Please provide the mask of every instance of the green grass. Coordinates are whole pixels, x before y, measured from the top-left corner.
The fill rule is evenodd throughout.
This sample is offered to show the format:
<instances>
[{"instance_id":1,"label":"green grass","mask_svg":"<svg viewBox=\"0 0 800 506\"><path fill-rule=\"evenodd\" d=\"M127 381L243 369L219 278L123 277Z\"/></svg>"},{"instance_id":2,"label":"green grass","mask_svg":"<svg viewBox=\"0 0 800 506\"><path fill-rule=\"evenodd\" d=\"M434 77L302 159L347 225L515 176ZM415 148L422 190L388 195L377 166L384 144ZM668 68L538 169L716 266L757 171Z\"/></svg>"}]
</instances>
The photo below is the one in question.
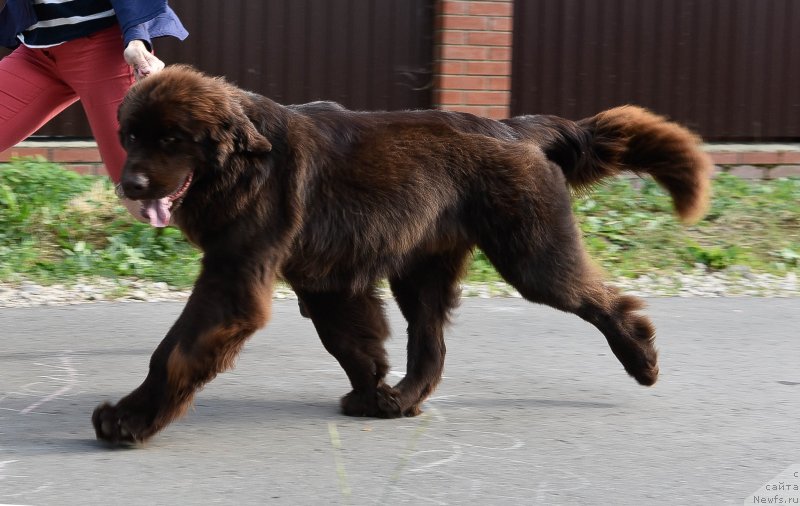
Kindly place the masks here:
<instances>
[{"instance_id":1,"label":"green grass","mask_svg":"<svg viewBox=\"0 0 800 506\"><path fill-rule=\"evenodd\" d=\"M48 163L25 160L15 160L0 169L0 280L14 280L20 277L44 283L65 282L80 276L129 277L166 282L179 288L191 285L198 272L200 254L184 240L181 233L175 228L157 229L133 220L118 202L111 185L105 178L81 176Z\"/></svg>"},{"instance_id":2,"label":"green grass","mask_svg":"<svg viewBox=\"0 0 800 506\"><path fill-rule=\"evenodd\" d=\"M673 215L669 198L649 180L615 180L588 195L575 198L574 206L590 253L612 277L636 277L640 275L692 270L698 262L716 270L742 264L755 272L783 273L790 270L800 273L800 179L788 179L764 182L749 182L722 174L715 180L713 205L708 216L698 224L688 227L681 225ZM13 281L23 278L42 283L63 283L81 277L126 277L165 282L179 288L190 287L198 272L200 254L186 242L176 228L157 229L131 219L115 197L110 183L103 178L79 175L42 161L15 160L0 167L0 281ZM468 276L469 281L498 281L498 277L488 260L479 250L475 255Z\"/></svg>"},{"instance_id":3,"label":"green grass","mask_svg":"<svg viewBox=\"0 0 800 506\"><path fill-rule=\"evenodd\" d=\"M641 188L637 189L632 181L618 180L599 189L590 196L577 199L574 206L579 218L585 241L591 253L613 277L633 277L648 273L686 271L700 262L712 270L721 270L736 265L749 267L752 271L777 274L800 269L800 179L786 179L752 182L722 173L714 180L712 204L707 216L695 225L685 226L673 216L670 199L652 180L636 180Z\"/></svg>"}]
</instances>

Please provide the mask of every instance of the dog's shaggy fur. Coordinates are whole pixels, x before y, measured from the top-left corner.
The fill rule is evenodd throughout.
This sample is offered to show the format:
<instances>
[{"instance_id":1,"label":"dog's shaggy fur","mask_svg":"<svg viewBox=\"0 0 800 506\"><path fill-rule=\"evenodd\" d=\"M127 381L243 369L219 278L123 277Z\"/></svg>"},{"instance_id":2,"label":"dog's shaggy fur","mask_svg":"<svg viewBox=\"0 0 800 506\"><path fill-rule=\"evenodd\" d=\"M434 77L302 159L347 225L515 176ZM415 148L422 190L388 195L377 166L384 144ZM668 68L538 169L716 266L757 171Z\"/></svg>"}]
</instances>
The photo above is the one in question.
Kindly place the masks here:
<instances>
[{"instance_id":1,"label":"dog's shaggy fur","mask_svg":"<svg viewBox=\"0 0 800 506\"><path fill-rule=\"evenodd\" d=\"M145 441L184 411L199 388L232 364L244 341L269 320L272 285L280 277L294 288L327 350L340 362L353 387L340 403L346 415L384 417L414 416L440 380L445 356L443 329L459 297L458 282L474 247L482 249L501 275L527 299L575 314L598 327L627 372L643 385L653 385L659 372L651 322L637 311L643 303L606 285L586 255L571 211L570 188L584 188L624 170L653 176L672 196L678 215L685 220L699 219L707 205L711 163L698 147L698 139L686 129L633 105L616 108L577 122L551 116L522 116L499 122L462 113L434 111L354 112L327 101L287 107L186 67L176 65L135 85L120 108L121 138L128 154L121 185L126 196L133 199L174 198L172 219L204 253L202 271L184 311L153 354L145 382L115 405L99 405L92 418L98 438L113 442ZM383 345L389 331L375 284L386 278L408 324L407 376L394 387L384 382L389 366Z\"/></svg>"}]
</instances>

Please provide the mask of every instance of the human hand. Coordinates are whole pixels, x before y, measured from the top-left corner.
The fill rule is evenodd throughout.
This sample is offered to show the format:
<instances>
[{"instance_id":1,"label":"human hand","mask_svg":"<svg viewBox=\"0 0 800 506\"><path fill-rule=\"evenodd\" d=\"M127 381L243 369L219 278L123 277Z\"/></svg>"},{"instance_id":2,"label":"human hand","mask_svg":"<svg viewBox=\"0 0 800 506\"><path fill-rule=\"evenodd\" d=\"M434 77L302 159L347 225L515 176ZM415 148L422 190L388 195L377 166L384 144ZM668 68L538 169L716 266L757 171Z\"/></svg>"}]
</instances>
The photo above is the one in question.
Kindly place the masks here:
<instances>
[{"instance_id":1,"label":"human hand","mask_svg":"<svg viewBox=\"0 0 800 506\"><path fill-rule=\"evenodd\" d=\"M134 69L134 76L137 81L149 75L157 72L163 69L165 65L161 60L147 50L147 48L141 40L133 40L128 45L124 51L124 60Z\"/></svg>"}]
</instances>

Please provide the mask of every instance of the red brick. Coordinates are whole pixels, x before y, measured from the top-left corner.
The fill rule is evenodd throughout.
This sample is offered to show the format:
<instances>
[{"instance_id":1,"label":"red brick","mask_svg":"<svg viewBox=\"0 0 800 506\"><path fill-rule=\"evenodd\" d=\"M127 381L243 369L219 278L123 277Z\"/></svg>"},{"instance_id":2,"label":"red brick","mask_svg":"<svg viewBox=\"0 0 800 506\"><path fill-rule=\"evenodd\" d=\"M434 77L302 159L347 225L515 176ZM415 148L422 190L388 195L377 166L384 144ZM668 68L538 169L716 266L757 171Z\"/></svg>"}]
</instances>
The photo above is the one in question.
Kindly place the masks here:
<instances>
[{"instance_id":1,"label":"red brick","mask_svg":"<svg viewBox=\"0 0 800 506\"><path fill-rule=\"evenodd\" d=\"M510 92L498 91L496 92L466 92L463 103L469 105L508 105L510 102Z\"/></svg>"},{"instance_id":2,"label":"red brick","mask_svg":"<svg viewBox=\"0 0 800 506\"><path fill-rule=\"evenodd\" d=\"M442 104L460 104L464 103L464 92L456 90L437 90L434 95L434 99L435 103Z\"/></svg>"},{"instance_id":3,"label":"red brick","mask_svg":"<svg viewBox=\"0 0 800 506\"><path fill-rule=\"evenodd\" d=\"M452 0L442 0L437 3L437 7L438 13L443 14L456 14L454 15L464 14L468 13L468 4L472 2L464 0L460 1Z\"/></svg>"},{"instance_id":4,"label":"red brick","mask_svg":"<svg viewBox=\"0 0 800 506\"><path fill-rule=\"evenodd\" d=\"M778 153L774 152L745 152L740 154L739 163L747 165L747 164L762 165L774 165L780 163L780 159Z\"/></svg>"},{"instance_id":5,"label":"red brick","mask_svg":"<svg viewBox=\"0 0 800 506\"><path fill-rule=\"evenodd\" d=\"M467 66L467 62L459 61L453 61L444 60L437 62L437 73L443 75L459 75L466 74Z\"/></svg>"},{"instance_id":6,"label":"red brick","mask_svg":"<svg viewBox=\"0 0 800 506\"><path fill-rule=\"evenodd\" d=\"M512 31L513 27L513 18L509 17L494 17L488 19L487 28L494 31Z\"/></svg>"},{"instance_id":7,"label":"red brick","mask_svg":"<svg viewBox=\"0 0 800 506\"><path fill-rule=\"evenodd\" d=\"M485 89L493 91L509 91L511 88L511 80L510 76L503 76L499 77L485 77Z\"/></svg>"},{"instance_id":8,"label":"red brick","mask_svg":"<svg viewBox=\"0 0 800 506\"><path fill-rule=\"evenodd\" d=\"M489 107L487 111L484 115L492 119L504 119L509 117L510 113L510 107L503 106L501 107Z\"/></svg>"},{"instance_id":9,"label":"red brick","mask_svg":"<svg viewBox=\"0 0 800 506\"><path fill-rule=\"evenodd\" d=\"M466 62L466 70L465 74L472 75L483 75L506 76L511 74L511 65L507 62Z\"/></svg>"},{"instance_id":10,"label":"red brick","mask_svg":"<svg viewBox=\"0 0 800 506\"><path fill-rule=\"evenodd\" d=\"M448 105L440 107L443 110L465 112L485 117L496 119L503 119L509 117L509 108L502 106L482 106L460 105Z\"/></svg>"},{"instance_id":11,"label":"red brick","mask_svg":"<svg viewBox=\"0 0 800 506\"><path fill-rule=\"evenodd\" d=\"M8 161L12 158L27 157L41 157L47 160L50 160L50 152L49 148L29 147L24 147L14 146L3 152L0 157L0 160L4 161Z\"/></svg>"},{"instance_id":12,"label":"red brick","mask_svg":"<svg viewBox=\"0 0 800 506\"><path fill-rule=\"evenodd\" d=\"M450 60L484 60L488 59L488 48L483 47L467 46L445 45L440 46L440 58Z\"/></svg>"},{"instance_id":13,"label":"red brick","mask_svg":"<svg viewBox=\"0 0 800 506\"><path fill-rule=\"evenodd\" d=\"M480 76L446 75L439 77L438 83L438 87L442 89L475 90L482 90L486 88L486 82L487 78Z\"/></svg>"},{"instance_id":14,"label":"red brick","mask_svg":"<svg viewBox=\"0 0 800 506\"><path fill-rule=\"evenodd\" d=\"M750 165L738 165L730 168L727 172L730 174L746 179L763 179L765 174L763 168Z\"/></svg>"},{"instance_id":15,"label":"red brick","mask_svg":"<svg viewBox=\"0 0 800 506\"><path fill-rule=\"evenodd\" d=\"M511 32L466 32L466 40L468 44L494 46L501 46L510 47L512 42Z\"/></svg>"},{"instance_id":16,"label":"red brick","mask_svg":"<svg viewBox=\"0 0 800 506\"><path fill-rule=\"evenodd\" d=\"M437 21L441 29L450 30L485 30L489 29L489 19L477 16L462 16L447 15L443 16L440 16Z\"/></svg>"},{"instance_id":17,"label":"red brick","mask_svg":"<svg viewBox=\"0 0 800 506\"><path fill-rule=\"evenodd\" d=\"M719 165L734 165L739 163L739 153L733 152L712 152L708 153L712 160L714 164Z\"/></svg>"},{"instance_id":18,"label":"red brick","mask_svg":"<svg viewBox=\"0 0 800 506\"><path fill-rule=\"evenodd\" d=\"M100 162L101 160L98 150L95 148L53 148L51 161L59 163L82 162Z\"/></svg>"},{"instance_id":19,"label":"red brick","mask_svg":"<svg viewBox=\"0 0 800 506\"><path fill-rule=\"evenodd\" d=\"M780 163L785 164L800 164L800 152L796 151L786 151L780 153Z\"/></svg>"},{"instance_id":20,"label":"red brick","mask_svg":"<svg viewBox=\"0 0 800 506\"><path fill-rule=\"evenodd\" d=\"M441 44L457 44L455 45L465 44L467 41L467 33L470 33L465 31L451 30L443 30L436 33L437 42Z\"/></svg>"},{"instance_id":21,"label":"red brick","mask_svg":"<svg viewBox=\"0 0 800 506\"><path fill-rule=\"evenodd\" d=\"M490 110L488 107L480 106L454 105L442 106L443 110L466 112L480 116L487 116Z\"/></svg>"},{"instance_id":22,"label":"red brick","mask_svg":"<svg viewBox=\"0 0 800 506\"><path fill-rule=\"evenodd\" d=\"M767 171L767 178L771 179L789 177L800 177L800 165L791 164L789 165L779 165L772 168Z\"/></svg>"},{"instance_id":23,"label":"red brick","mask_svg":"<svg viewBox=\"0 0 800 506\"><path fill-rule=\"evenodd\" d=\"M513 15L513 5L511 1L473 1L469 3L469 13L473 15L490 16L505 16L509 17ZM517 0L521 2L526 0Z\"/></svg>"},{"instance_id":24,"label":"red brick","mask_svg":"<svg viewBox=\"0 0 800 506\"><path fill-rule=\"evenodd\" d=\"M489 47L488 50L489 55L487 59L493 61L512 61L512 47Z\"/></svg>"}]
</instances>

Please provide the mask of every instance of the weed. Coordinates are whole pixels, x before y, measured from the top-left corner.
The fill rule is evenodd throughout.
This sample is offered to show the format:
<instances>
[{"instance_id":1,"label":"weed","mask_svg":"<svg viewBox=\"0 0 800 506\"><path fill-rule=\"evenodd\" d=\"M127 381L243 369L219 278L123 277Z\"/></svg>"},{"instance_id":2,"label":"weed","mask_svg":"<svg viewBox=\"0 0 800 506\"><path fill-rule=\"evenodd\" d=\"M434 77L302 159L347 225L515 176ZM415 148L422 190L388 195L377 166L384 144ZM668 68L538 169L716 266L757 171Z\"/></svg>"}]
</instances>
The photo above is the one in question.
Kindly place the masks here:
<instances>
[{"instance_id":1,"label":"weed","mask_svg":"<svg viewBox=\"0 0 800 506\"><path fill-rule=\"evenodd\" d=\"M132 219L117 201L110 183L104 178L80 175L45 162L19 159L0 167L0 279L7 280L18 275L44 283L67 281L80 276L135 277L156 281L165 281L176 286L185 287L191 285L198 271L200 254L182 238L177 229L156 229Z\"/></svg>"},{"instance_id":2,"label":"weed","mask_svg":"<svg viewBox=\"0 0 800 506\"><path fill-rule=\"evenodd\" d=\"M692 270L698 262L716 270L742 264L755 272L783 273L800 267L800 179L750 182L723 173L714 180L714 196L708 216L695 226L685 227L673 216L669 197L651 180L621 179L613 180L587 195L576 196L573 205L589 254L615 278ZM0 280L13 280L23 277L42 283L67 282L82 276L131 277L164 282L181 289L190 286L198 273L200 253L189 244L175 228L157 229L133 220L117 201L110 183L103 178L79 175L42 161L17 159L0 167ZM478 250L474 255L466 278L473 282L492 282L500 279L484 253Z\"/></svg>"}]
</instances>

